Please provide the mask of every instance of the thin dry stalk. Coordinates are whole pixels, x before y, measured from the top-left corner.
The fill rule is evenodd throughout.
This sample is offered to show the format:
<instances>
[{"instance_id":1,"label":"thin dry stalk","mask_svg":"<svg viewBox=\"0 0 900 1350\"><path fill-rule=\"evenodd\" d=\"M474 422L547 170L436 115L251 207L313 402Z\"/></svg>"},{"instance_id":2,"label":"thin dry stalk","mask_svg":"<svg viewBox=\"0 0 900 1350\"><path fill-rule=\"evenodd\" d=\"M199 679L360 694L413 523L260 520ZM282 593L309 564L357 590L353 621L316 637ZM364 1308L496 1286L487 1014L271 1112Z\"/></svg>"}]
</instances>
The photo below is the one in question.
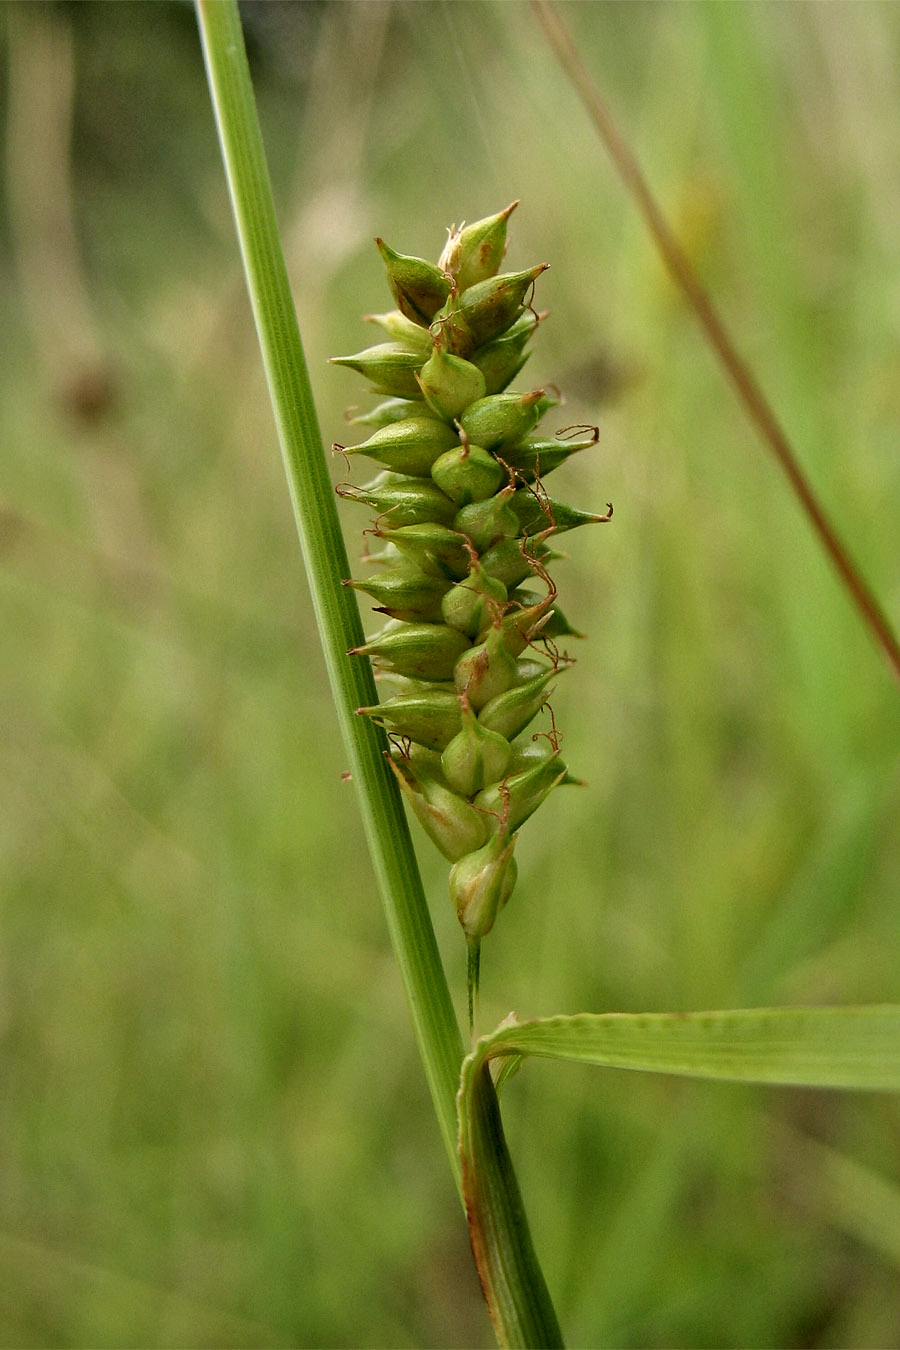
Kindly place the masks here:
<instances>
[{"instance_id":1,"label":"thin dry stalk","mask_svg":"<svg viewBox=\"0 0 900 1350\"><path fill-rule=\"evenodd\" d=\"M814 531L833 564L854 605L886 657L896 678L900 681L900 642L885 612L844 545L815 494L768 400L729 336L710 299L664 217L637 162L579 54L557 7L548 0L532 0L532 8L549 44L580 97L629 193L633 198L670 273L685 294L709 342L721 362L746 411L777 460Z\"/></svg>"}]
</instances>

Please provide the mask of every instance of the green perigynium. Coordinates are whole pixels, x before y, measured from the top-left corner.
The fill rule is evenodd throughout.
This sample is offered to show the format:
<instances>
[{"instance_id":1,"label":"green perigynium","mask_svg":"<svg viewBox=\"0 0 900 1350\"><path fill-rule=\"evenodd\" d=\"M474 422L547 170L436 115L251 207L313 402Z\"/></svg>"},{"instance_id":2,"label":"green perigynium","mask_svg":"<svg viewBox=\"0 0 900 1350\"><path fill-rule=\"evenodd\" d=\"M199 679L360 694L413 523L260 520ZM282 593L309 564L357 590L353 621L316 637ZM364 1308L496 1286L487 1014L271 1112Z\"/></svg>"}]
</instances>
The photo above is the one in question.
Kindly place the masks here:
<instances>
[{"instance_id":1,"label":"green perigynium","mask_svg":"<svg viewBox=\"0 0 900 1350\"><path fill-rule=\"evenodd\" d=\"M346 582L374 599L389 622L354 652L371 657L379 674L390 678L393 692L381 704L357 710L382 724L391 739L390 763L411 808L439 850L451 861L450 893L470 948L470 970L477 977L477 950L515 886L517 831L556 786L572 779L560 757L556 723L536 734L530 729L571 658L560 653L555 640L576 633L556 607L556 590L546 567L556 556L547 542L557 533L610 517L572 509L546 496L542 479L571 455L597 442L596 428L568 428L556 438L538 435L538 422L558 400L543 389L514 392L507 387L527 359L527 344L542 318L532 306L532 287L547 265L500 274L512 204L505 211L451 232L437 265L399 253L377 239L397 310L368 316L390 339L352 356L333 359L366 375L373 393L389 397L353 421L371 430L366 440L341 450L373 459L382 471L367 485L341 485L340 494L368 505L376 514L370 533L384 546L368 559L371 575Z\"/></svg>"}]
</instances>

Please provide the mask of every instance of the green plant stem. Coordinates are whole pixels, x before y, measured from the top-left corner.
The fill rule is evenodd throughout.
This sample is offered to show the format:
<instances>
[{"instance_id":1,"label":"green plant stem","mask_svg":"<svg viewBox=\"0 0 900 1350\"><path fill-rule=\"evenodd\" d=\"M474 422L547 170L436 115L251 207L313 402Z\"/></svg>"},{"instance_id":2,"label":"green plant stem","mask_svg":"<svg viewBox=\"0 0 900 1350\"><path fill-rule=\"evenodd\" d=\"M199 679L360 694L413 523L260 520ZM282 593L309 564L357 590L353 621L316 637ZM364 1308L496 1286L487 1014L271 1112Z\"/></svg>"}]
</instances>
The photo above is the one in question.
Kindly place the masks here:
<instances>
[{"instance_id":1,"label":"green plant stem","mask_svg":"<svg viewBox=\"0 0 900 1350\"><path fill-rule=\"evenodd\" d=\"M378 701L369 663L346 652L364 641L355 596L340 583L350 572L324 452L281 245L236 0L197 0L197 11L211 94L248 286L313 603L341 729L391 936L412 1016L416 1037L447 1151L459 1186L456 1099L463 1046L399 795L384 762L384 738L368 719L355 716L355 708Z\"/></svg>"},{"instance_id":2,"label":"green plant stem","mask_svg":"<svg viewBox=\"0 0 900 1350\"><path fill-rule=\"evenodd\" d=\"M515 1173L507 1148L497 1096L488 1064L483 1061L467 1078L460 1122L464 1188L471 1243L484 1295L499 1345L527 1350L550 1350L564 1344L555 1311L534 1249Z\"/></svg>"}]
</instances>

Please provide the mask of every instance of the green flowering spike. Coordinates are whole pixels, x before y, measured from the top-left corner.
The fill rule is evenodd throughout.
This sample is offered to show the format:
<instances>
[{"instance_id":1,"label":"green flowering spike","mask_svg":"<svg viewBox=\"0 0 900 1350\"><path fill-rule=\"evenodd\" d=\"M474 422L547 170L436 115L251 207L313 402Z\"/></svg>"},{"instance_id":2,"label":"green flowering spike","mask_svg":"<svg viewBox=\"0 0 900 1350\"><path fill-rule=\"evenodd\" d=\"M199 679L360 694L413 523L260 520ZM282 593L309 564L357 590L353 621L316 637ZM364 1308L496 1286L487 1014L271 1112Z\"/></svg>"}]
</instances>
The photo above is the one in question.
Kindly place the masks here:
<instances>
[{"instance_id":1,"label":"green flowering spike","mask_svg":"<svg viewBox=\"0 0 900 1350\"><path fill-rule=\"evenodd\" d=\"M476 795L473 804L479 809L495 817L501 824L502 828L514 833L532 815L556 786L563 782L567 775L567 769L559 760L557 753L553 753L549 758L543 759L523 771L509 776L501 782L485 788Z\"/></svg>"},{"instance_id":2,"label":"green flowering spike","mask_svg":"<svg viewBox=\"0 0 900 1350\"><path fill-rule=\"evenodd\" d=\"M441 751L447 746L461 728L461 718L459 697L455 687L449 690L433 684L424 686L428 692L399 695L373 706L357 708L357 714L369 717L384 727L388 732L434 750Z\"/></svg>"},{"instance_id":3,"label":"green flowering spike","mask_svg":"<svg viewBox=\"0 0 900 1350\"><path fill-rule=\"evenodd\" d=\"M467 227L462 225L459 230L451 230L447 243L438 264L455 278L457 288L461 291L496 274L506 252L507 220L519 203L515 200L502 212L478 221Z\"/></svg>"},{"instance_id":4,"label":"green flowering spike","mask_svg":"<svg viewBox=\"0 0 900 1350\"><path fill-rule=\"evenodd\" d=\"M536 431L540 418L557 401L541 389L525 392L507 388L527 358L529 340L545 316L532 307L532 287L546 265L500 275L510 208L452 232L437 265L395 252L378 239L397 309L369 316L390 341L338 362L360 369L387 398L353 421L374 429L368 440L345 453L369 455L385 469L363 488L341 483L340 494L365 502L377 516L369 534L383 542L383 552L366 558L381 569L347 584L370 595L391 620L354 652L372 657L384 692L381 704L357 710L385 728L394 746L388 761L411 808L452 866L449 888L467 939L470 1022L478 983L481 943L515 884L514 848L518 830L557 784L575 782L560 759L555 721L529 738L527 729L546 703L560 670L572 662L553 642L578 635L558 608L548 565L561 556L549 546L549 535L606 518L575 510L546 496L541 480L571 455L597 442L597 429L572 426L552 437Z\"/></svg>"},{"instance_id":5,"label":"green flowering spike","mask_svg":"<svg viewBox=\"0 0 900 1350\"><path fill-rule=\"evenodd\" d=\"M528 481L544 477L565 462L570 456L596 444L598 435L569 440L529 438L512 447L507 448L503 454L504 460L520 475Z\"/></svg>"},{"instance_id":6,"label":"green flowering spike","mask_svg":"<svg viewBox=\"0 0 900 1350\"><path fill-rule=\"evenodd\" d=\"M402 344L420 354L420 359L424 360L431 351L431 340L427 330L397 309L384 313L363 315L364 321L376 324L384 330L393 342Z\"/></svg>"},{"instance_id":7,"label":"green flowering spike","mask_svg":"<svg viewBox=\"0 0 900 1350\"><path fill-rule=\"evenodd\" d=\"M526 297L534 281L547 268L548 264L540 264L523 272L504 274L477 283L462 292L459 298L459 307L462 317L473 336L476 347L480 346L500 335L519 317Z\"/></svg>"},{"instance_id":8,"label":"green flowering spike","mask_svg":"<svg viewBox=\"0 0 900 1350\"><path fill-rule=\"evenodd\" d=\"M348 418L349 425L361 425L379 428L390 425L413 416L420 417L430 417L437 420L437 416L417 394L416 399L390 398L380 403L372 410Z\"/></svg>"},{"instance_id":9,"label":"green flowering spike","mask_svg":"<svg viewBox=\"0 0 900 1350\"><path fill-rule=\"evenodd\" d=\"M493 836L480 849L463 857L450 870L450 893L461 925L470 942L479 940L487 934L493 926L498 912L508 900L516 881L516 869L513 855L516 839L501 831Z\"/></svg>"},{"instance_id":10,"label":"green flowering spike","mask_svg":"<svg viewBox=\"0 0 900 1350\"><path fill-rule=\"evenodd\" d=\"M488 632L483 642L472 647L461 655L454 669L454 681L459 691L467 696L472 708L478 711L489 701L515 684L518 674L516 661L504 642L500 624L495 624Z\"/></svg>"},{"instance_id":11,"label":"green flowering spike","mask_svg":"<svg viewBox=\"0 0 900 1350\"><path fill-rule=\"evenodd\" d=\"M423 362L423 355L399 343L394 342L379 344L351 356L331 358L331 364L343 366L356 370L367 378L376 392L412 398L420 394L415 374Z\"/></svg>"},{"instance_id":12,"label":"green flowering spike","mask_svg":"<svg viewBox=\"0 0 900 1350\"><path fill-rule=\"evenodd\" d=\"M415 377L428 406L441 417L452 422L474 401L484 396L486 387L484 374L477 367L461 357L444 351L441 347L435 346L430 356Z\"/></svg>"},{"instance_id":13,"label":"green flowering spike","mask_svg":"<svg viewBox=\"0 0 900 1350\"><path fill-rule=\"evenodd\" d=\"M457 506L431 481L385 470L368 484L358 486L344 483L337 486L336 491L341 497L365 503L386 519L384 523L394 527L433 522L449 525L456 515Z\"/></svg>"},{"instance_id":14,"label":"green flowering spike","mask_svg":"<svg viewBox=\"0 0 900 1350\"><path fill-rule=\"evenodd\" d=\"M362 444L342 448L347 455L363 454L396 471L418 477L430 477L431 466L441 454L458 440L452 428L430 417L411 416L403 420L394 422L377 430Z\"/></svg>"},{"instance_id":15,"label":"green flowering spike","mask_svg":"<svg viewBox=\"0 0 900 1350\"><path fill-rule=\"evenodd\" d=\"M486 574L478 560L471 565L468 577L460 581L447 592L440 603L443 622L460 630L473 640L482 636L502 612L507 599L507 590L503 584Z\"/></svg>"},{"instance_id":16,"label":"green flowering spike","mask_svg":"<svg viewBox=\"0 0 900 1350\"><path fill-rule=\"evenodd\" d=\"M380 527L375 531L376 535L395 545L402 555L424 571L432 575L461 579L467 575L470 561L465 538L455 531L442 525L422 523L393 529Z\"/></svg>"},{"instance_id":17,"label":"green flowering spike","mask_svg":"<svg viewBox=\"0 0 900 1350\"><path fill-rule=\"evenodd\" d=\"M445 452L432 466L431 477L441 490L459 506L481 501L493 496L509 476L507 472L488 451L479 446L466 443Z\"/></svg>"},{"instance_id":18,"label":"green flowering spike","mask_svg":"<svg viewBox=\"0 0 900 1350\"><path fill-rule=\"evenodd\" d=\"M413 569L384 571L370 580L347 579L343 584L363 592L377 601L380 610L392 618L412 622L441 622L441 603L452 583L448 580L431 576Z\"/></svg>"},{"instance_id":19,"label":"green flowering spike","mask_svg":"<svg viewBox=\"0 0 900 1350\"><path fill-rule=\"evenodd\" d=\"M351 649L348 654L370 656L386 669L425 680L446 681L453 675L458 660L470 647L469 640L457 630L439 623L408 623L396 628L385 629L366 641L362 646Z\"/></svg>"},{"instance_id":20,"label":"green flowering spike","mask_svg":"<svg viewBox=\"0 0 900 1350\"><path fill-rule=\"evenodd\" d=\"M498 337L474 350L471 355L471 362L479 368L485 377L485 393L491 395L503 391L523 366L529 355L525 349L539 321L539 316L529 309L505 332Z\"/></svg>"},{"instance_id":21,"label":"green flowering spike","mask_svg":"<svg viewBox=\"0 0 900 1350\"><path fill-rule=\"evenodd\" d=\"M511 741L523 731L545 704L551 692L549 687L560 671L550 669L509 689L487 702L478 714L478 719L482 726L494 731Z\"/></svg>"},{"instance_id":22,"label":"green flowering spike","mask_svg":"<svg viewBox=\"0 0 900 1350\"><path fill-rule=\"evenodd\" d=\"M453 528L468 538L477 552L485 552L493 545L505 539L514 539L519 532L518 519L508 505L516 489L508 487L493 497L462 507L454 519Z\"/></svg>"},{"instance_id":23,"label":"green flowering spike","mask_svg":"<svg viewBox=\"0 0 900 1350\"><path fill-rule=\"evenodd\" d=\"M540 389L526 394L504 393L487 396L472 404L462 415L459 420L463 430L470 442L480 445L489 450L498 451L517 442L535 427L545 411L555 403Z\"/></svg>"},{"instance_id":24,"label":"green flowering spike","mask_svg":"<svg viewBox=\"0 0 900 1350\"><path fill-rule=\"evenodd\" d=\"M552 499L529 488L523 488L516 492L509 503L517 519L521 533L525 535L541 534L548 530L559 533L591 523L605 523L611 518L612 510L610 505L604 515L583 512Z\"/></svg>"},{"instance_id":25,"label":"green flowering spike","mask_svg":"<svg viewBox=\"0 0 900 1350\"><path fill-rule=\"evenodd\" d=\"M463 796L470 797L488 785L502 779L510 760L511 750L509 743L502 735L483 726L473 712L466 697L460 698L462 727L444 749L441 759L443 773L450 787Z\"/></svg>"},{"instance_id":26,"label":"green flowering spike","mask_svg":"<svg viewBox=\"0 0 900 1350\"><path fill-rule=\"evenodd\" d=\"M379 237L375 241L385 263L389 286L399 308L404 315L416 323L427 327L446 300L450 291L449 281L441 269L421 259L396 253Z\"/></svg>"},{"instance_id":27,"label":"green flowering spike","mask_svg":"<svg viewBox=\"0 0 900 1350\"><path fill-rule=\"evenodd\" d=\"M394 773L404 795L426 832L444 856L453 862L472 855L483 845L490 832L489 820L464 799L436 779L416 776L408 765L389 758L387 761Z\"/></svg>"}]
</instances>

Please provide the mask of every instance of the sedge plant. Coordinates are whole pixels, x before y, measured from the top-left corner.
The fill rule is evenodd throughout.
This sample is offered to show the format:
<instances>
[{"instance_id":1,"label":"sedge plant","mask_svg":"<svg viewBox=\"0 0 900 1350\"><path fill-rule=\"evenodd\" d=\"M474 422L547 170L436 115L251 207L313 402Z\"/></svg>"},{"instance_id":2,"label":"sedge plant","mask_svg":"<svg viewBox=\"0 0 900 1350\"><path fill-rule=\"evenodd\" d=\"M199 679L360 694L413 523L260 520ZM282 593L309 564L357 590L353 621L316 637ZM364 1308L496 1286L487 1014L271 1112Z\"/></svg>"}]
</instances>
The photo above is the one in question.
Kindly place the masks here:
<instances>
[{"instance_id":1,"label":"sedge plant","mask_svg":"<svg viewBox=\"0 0 900 1350\"><path fill-rule=\"evenodd\" d=\"M325 657L381 896L436 1114L462 1195L485 1299L500 1345L561 1346L562 1335L534 1248L502 1126L497 1093L527 1055L711 1079L869 1090L900 1091L900 1007L758 1009L653 1015L598 1013L519 1020L512 1016L464 1050L404 817L403 799L451 864L448 885L467 943L470 1020L473 1016L481 944L514 889L516 832L548 794L567 780L554 722L536 735L531 728L568 661L564 643L573 631L559 612L551 571L556 533L610 516L567 507L547 495L543 480L566 456L595 442L591 429L568 440L539 433L536 424L553 403L552 390L511 390L540 317L531 290L545 264L515 272L501 272L511 207L452 234L437 263L399 253L379 242L396 308L373 318L388 339L340 362L363 372L381 401L360 422L370 434L344 453L373 458L381 469L372 480L341 491L369 506L380 553L370 575L351 579L283 259L235 0L196 0L205 58L245 271ZM387 624L365 640L354 599L356 590L373 597ZM383 700L375 693L372 660L390 684Z\"/></svg>"},{"instance_id":2,"label":"sedge plant","mask_svg":"<svg viewBox=\"0 0 900 1350\"><path fill-rule=\"evenodd\" d=\"M390 396L353 421L376 428L362 443L337 450L373 459L383 470L368 484L337 489L377 511L370 532L384 548L367 559L374 574L347 583L375 600L388 623L351 654L369 657L394 686L390 697L357 711L383 725L393 746L389 764L413 812L450 863L449 890L468 948L469 1030L473 1027L481 944L515 887L517 832L556 786L573 781L560 757L560 737L552 714L546 730L531 731L569 657L559 644L576 634L558 606L549 566L558 533L611 518L612 506L600 515L575 509L549 497L543 479L571 455L596 443L598 428L564 427L551 439L538 430L539 421L557 399L544 388L516 391L509 387L528 357L527 346L541 319L530 297L545 263L514 272L500 272L513 203L502 212L451 232L437 264L398 253L377 239L397 309L371 317L391 340L335 361L366 376L374 393Z\"/></svg>"}]
</instances>

